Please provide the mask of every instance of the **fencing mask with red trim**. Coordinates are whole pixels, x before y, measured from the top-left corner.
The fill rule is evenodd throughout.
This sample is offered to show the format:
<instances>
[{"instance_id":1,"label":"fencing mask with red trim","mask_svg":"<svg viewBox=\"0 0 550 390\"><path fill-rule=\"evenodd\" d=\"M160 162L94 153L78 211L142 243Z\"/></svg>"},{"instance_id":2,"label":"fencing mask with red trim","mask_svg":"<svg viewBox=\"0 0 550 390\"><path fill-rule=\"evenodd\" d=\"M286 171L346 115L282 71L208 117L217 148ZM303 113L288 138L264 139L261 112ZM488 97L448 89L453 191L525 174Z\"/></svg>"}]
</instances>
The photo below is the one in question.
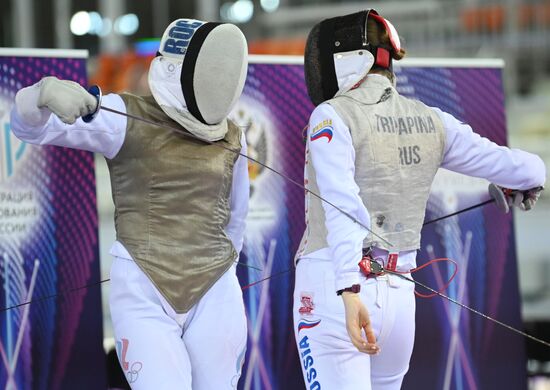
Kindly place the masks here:
<instances>
[{"instance_id":1,"label":"fencing mask with red trim","mask_svg":"<svg viewBox=\"0 0 550 390\"><path fill-rule=\"evenodd\" d=\"M347 91L364 78L373 66L392 70L392 60L391 51L399 51L401 47L399 38L396 30L390 22L379 15L375 10L371 9L348 15L326 19L315 25L309 33L306 44L304 60L305 79L309 96L314 105L318 105L323 102ZM367 21L369 17L373 18L383 26L387 32L390 39L390 46L383 45L375 46L369 42L367 34Z\"/></svg>"}]
</instances>

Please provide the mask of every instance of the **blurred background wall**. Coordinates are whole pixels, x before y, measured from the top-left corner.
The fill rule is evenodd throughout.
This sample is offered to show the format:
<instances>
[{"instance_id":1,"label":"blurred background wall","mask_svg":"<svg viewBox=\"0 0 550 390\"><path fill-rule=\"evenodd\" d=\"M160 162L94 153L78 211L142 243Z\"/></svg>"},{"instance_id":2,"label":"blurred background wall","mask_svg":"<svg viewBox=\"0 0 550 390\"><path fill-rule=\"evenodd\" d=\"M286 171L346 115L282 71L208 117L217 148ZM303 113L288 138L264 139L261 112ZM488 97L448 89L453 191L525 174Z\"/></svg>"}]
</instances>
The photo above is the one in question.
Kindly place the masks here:
<instances>
[{"instance_id":1,"label":"blurred background wall","mask_svg":"<svg viewBox=\"0 0 550 390\"><path fill-rule=\"evenodd\" d=\"M302 55L307 34L312 25L324 18L350 13L366 8L375 8L396 26L410 57L503 58L506 64L504 75L507 103L509 144L539 154L550 166L550 0L437 0L401 1L257 0L19 0L0 0L0 45L8 47L71 48L90 50L89 73L91 84L100 84L105 93L127 91L148 93L146 70L158 47L158 38L171 20L182 17L233 22L242 28L249 41L250 54L287 54ZM550 341L550 191L542 196L534 213L516 213L515 218L523 312L526 328ZM101 225L100 232L103 277L107 277L110 261L108 250L114 236L112 221L112 204L107 172L102 158L97 158L98 200ZM529 348L531 374L550 373L550 351ZM105 304L105 336L112 336L108 308ZM108 285L102 289L107 294Z\"/></svg>"}]
</instances>

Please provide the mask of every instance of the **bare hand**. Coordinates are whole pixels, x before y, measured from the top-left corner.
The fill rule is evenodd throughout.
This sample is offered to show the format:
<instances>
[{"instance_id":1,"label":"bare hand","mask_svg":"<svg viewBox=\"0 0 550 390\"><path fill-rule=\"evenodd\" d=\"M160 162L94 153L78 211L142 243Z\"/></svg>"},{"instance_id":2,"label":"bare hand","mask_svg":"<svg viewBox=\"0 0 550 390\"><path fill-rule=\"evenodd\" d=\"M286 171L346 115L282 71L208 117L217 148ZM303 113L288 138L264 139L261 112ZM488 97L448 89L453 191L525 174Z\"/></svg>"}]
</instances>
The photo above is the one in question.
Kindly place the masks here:
<instances>
[{"instance_id":1,"label":"bare hand","mask_svg":"<svg viewBox=\"0 0 550 390\"><path fill-rule=\"evenodd\" d=\"M354 346L361 352L373 355L380 353L380 349L376 342L376 338L372 329L369 314L361 300L359 294L348 292L343 292L342 297L344 302L346 315L346 326L348 334ZM362 334L362 330L364 330L366 341Z\"/></svg>"}]
</instances>

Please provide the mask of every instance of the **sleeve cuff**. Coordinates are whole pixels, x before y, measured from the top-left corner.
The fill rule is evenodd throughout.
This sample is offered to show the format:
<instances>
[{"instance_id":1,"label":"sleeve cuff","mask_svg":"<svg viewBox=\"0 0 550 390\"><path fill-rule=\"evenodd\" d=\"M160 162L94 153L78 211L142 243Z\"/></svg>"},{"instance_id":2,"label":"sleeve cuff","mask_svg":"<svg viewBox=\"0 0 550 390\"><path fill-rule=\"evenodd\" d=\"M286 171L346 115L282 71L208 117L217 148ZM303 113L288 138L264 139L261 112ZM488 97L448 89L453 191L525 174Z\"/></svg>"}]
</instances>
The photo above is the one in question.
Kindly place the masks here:
<instances>
[{"instance_id":1,"label":"sleeve cuff","mask_svg":"<svg viewBox=\"0 0 550 390\"><path fill-rule=\"evenodd\" d=\"M11 129L15 136L21 140L26 142L30 142L38 140L45 132L45 126L34 126L28 123L22 118L18 112L16 107L13 107L11 111L11 115L10 119Z\"/></svg>"},{"instance_id":2,"label":"sleeve cuff","mask_svg":"<svg viewBox=\"0 0 550 390\"><path fill-rule=\"evenodd\" d=\"M17 115L23 124L27 127L40 128L44 126L48 120L51 114L50 110L46 108L38 108L38 102L40 94L40 82L31 86L20 89L15 96L15 103L14 110Z\"/></svg>"},{"instance_id":3,"label":"sleeve cuff","mask_svg":"<svg viewBox=\"0 0 550 390\"><path fill-rule=\"evenodd\" d=\"M335 292L351 286L355 284L360 284L361 279L361 275L359 270L355 272L351 272L344 274L339 275L336 277L335 284Z\"/></svg>"}]
</instances>

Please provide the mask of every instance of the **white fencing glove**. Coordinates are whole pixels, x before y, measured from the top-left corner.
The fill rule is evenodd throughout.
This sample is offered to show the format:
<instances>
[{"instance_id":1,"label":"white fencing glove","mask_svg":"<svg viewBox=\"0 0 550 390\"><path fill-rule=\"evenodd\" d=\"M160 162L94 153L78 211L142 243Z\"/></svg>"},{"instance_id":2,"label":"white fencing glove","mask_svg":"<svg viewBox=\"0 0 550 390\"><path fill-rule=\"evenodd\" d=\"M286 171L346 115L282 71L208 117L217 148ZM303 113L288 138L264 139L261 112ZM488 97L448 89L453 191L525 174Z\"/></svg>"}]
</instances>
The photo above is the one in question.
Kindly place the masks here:
<instances>
[{"instance_id":1,"label":"white fencing glove","mask_svg":"<svg viewBox=\"0 0 550 390\"><path fill-rule=\"evenodd\" d=\"M86 121L90 121L99 110L101 93L97 86L98 95L93 95L76 82L67 80L60 80L55 77L50 76L44 78L39 82L40 92L37 103L37 107L41 109L46 108L55 114L63 122L69 124L73 124L78 117L82 117Z\"/></svg>"},{"instance_id":2,"label":"white fencing glove","mask_svg":"<svg viewBox=\"0 0 550 390\"><path fill-rule=\"evenodd\" d=\"M489 193L492 198L495 199L495 203L498 208L505 213L508 213L511 207L514 206L523 211L527 211L533 208L541 193L544 189L542 186L523 191L507 189L490 183L489 188Z\"/></svg>"},{"instance_id":3,"label":"white fencing glove","mask_svg":"<svg viewBox=\"0 0 550 390\"><path fill-rule=\"evenodd\" d=\"M18 115L27 125L34 127L43 126L48 120L52 112L60 118L64 123L71 124L75 122L78 117L82 116L84 121L88 122L92 120L99 110L101 98L101 90L96 86L92 87L89 92L75 82L66 80L60 80L52 76L43 78L43 79L31 86L22 89L18 91L15 97L15 104Z\"/></svg>"}]
</instances>

